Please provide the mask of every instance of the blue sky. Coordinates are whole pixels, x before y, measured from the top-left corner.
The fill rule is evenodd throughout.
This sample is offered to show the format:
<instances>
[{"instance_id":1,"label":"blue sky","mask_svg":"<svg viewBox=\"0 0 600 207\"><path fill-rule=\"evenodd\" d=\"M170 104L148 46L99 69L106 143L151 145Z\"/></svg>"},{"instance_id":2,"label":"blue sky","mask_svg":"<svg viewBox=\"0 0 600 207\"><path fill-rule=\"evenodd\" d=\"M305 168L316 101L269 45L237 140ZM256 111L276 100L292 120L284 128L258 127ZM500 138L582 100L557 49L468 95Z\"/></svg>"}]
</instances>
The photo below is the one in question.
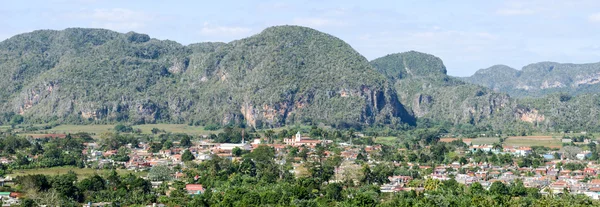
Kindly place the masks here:
<instances>
[{"instance_id":1,"label":"blue sky","mask_svg":"<svg viewBox=\"0 0 600 207\"><path fill-rule=\"evenodd\" d=\"M227 42L253 35L270 26L286 24L308 26L341 38L370 60L387 54L412 50L429 53L442 58L450 75L467 76L479 69L498 64L504 64L518 69L528 64L543 61L586 63L600 61L600 0L570 0L493 1L423 0L357 1L341 0L319 1L315 0L267 1L246 0L242 1L203 1L131 0L127 1L79 0L61 0L27 1L0 0L0 41L14 35L39 29L62 29L70 27L82 27L105 28L121 32L135 31L148 34L153 38L174 40L183 44L211 41Z\"/></svg>"}]
</instances>

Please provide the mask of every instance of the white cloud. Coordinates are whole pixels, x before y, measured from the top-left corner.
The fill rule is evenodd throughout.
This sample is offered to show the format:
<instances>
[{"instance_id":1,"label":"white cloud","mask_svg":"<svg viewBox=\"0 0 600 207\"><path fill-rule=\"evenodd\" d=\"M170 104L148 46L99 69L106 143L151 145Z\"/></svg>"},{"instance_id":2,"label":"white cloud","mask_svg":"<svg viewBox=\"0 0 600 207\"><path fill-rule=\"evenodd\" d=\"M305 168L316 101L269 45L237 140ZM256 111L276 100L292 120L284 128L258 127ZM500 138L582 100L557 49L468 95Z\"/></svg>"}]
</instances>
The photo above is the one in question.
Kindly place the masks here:
<instances>
[{"instance_id":1,"label":"white cloud","mask_svg":"<svg viewBox=\"0 0 600 207\"><path fill-rule=\"evenodd\" d=\"M293 20L293 24L310 27L320 28L325 27L335 27L345 26L349 25L345 22L333 19L321 18L296 18Z\"/></svg>"},{"instance_id":2,"label":"white cloud","mask_svg":"<svg viewBox=\"0 0 600 207\"><path fill-rule=\"evenodd\" d=\"M588 20L592 22L600 22L600 13L597 13L589 15Z\"/></svg>"},{"instance_id":3,"label":"white cloud","mask_svg":"<svg viewBox=\"0 0 600 207\"><path fill-rule=\"evenodd\" d=\"M234 26L233 27L227 26L214 25L207 22L205 22L202 29L200 30L200 34L207 36L229 37L238 37L248 35L252 30L251 28Z\"/></svg>"}]
</instances>

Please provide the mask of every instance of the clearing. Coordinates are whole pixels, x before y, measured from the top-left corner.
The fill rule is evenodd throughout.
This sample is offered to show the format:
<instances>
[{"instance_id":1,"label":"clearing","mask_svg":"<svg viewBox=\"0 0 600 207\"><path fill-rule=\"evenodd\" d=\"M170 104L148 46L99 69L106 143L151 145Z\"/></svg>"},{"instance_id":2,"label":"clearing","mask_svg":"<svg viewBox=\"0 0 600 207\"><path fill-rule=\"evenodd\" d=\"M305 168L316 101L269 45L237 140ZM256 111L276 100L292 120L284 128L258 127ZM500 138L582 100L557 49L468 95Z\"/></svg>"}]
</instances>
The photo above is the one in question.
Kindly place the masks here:
<instances>
[{"instance_id":1,"label":"clearing","mask_svg":"<svg viewBox=\"0 0 600 207\"><path fill-rule=\"evenodd\" d=\"M17 169L13 170L9 176L14 177L25 175L29 175L40 174L52 176L57 175L65 174L71 171L75 172L80 180L84 178L89 177L95 174L104 175L112 170L102 169L80 168L70 166L68 167L59 167L47 168L25 169ZM137 176L143 176L147 175L147 172L138 172L130 171L122 169L116 169L117 173L121 175L125 175L131 173Z\"/></svg>"}]
</instances>

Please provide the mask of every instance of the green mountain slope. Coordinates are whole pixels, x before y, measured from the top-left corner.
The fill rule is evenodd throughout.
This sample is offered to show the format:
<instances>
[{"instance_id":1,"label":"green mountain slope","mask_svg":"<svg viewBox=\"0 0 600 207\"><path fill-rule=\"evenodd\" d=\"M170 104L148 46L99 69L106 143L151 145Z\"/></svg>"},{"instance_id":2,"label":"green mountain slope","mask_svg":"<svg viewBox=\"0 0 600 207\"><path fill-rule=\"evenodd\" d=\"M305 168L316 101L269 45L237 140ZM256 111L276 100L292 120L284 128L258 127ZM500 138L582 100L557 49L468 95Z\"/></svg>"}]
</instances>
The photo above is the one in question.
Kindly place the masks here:
<instances>
[{"instance_id":1,"label":"green mountain slope","mask_svg":"<svg viewBox=\"0 0 600 207\"><path fill-rule=\"evenodd\" d=\"M380 72L387 75L390 81L394 81L395 87L402 100L402 104L408 107L413 115L419 118L427 118L440 121L446 121L455 124L470 124L477 125L490 124L500 128L501 123L495 121L501 119L496 117L502 117L510 122L515 121L515 117L512 113L513 102L507 95L494 92L483 87L468 84L446 75L446 70L441 59L432 55L412 51L403 53L392 54L371 61L372 65Z\"/></svg>"},{"instance_id":2,"label":"green mountain slope","mask_svg":"<svg viewBox=\"0 0 600 207\"><path fill-rule=\"evenodd\" d=\"M505 66L499 65L477 71L473 76L460 78L465 81L490 88L496 91L505 92L514 97L540 97L548 94L560 92L567 93L573 95L589 93L596 93L600 92L600 63L580 64L564 64L552 62L542 62L524 66L521 71Z\"/></svg>"},{"instance_id":3,"label":"green mountain slope","mask_svg":"<svg viewBox=\"0 0 600 207\"><path fill-rule=\"evenodd\" d=\"M175 42L152 39L146 35L133 33L124 34L98 29L69 29L61 31L43 30L16 36L0 43L0 87L7 88L0 93L3 114L20 113L32 122L58 121L63 122L103 122L128 121L137 123L170 122L180 123L193 121L201 124L212 123L245 123L255 126L305 122L320 122L337 125L369 124L373 123L386 124L414 122L400 103L393 89L386 78L369 65L368 61L340 39L308 28L293 26L280 26L269 28L254 36L229 43L202 43L184 46Z\"/></svg>"}]
</instances>

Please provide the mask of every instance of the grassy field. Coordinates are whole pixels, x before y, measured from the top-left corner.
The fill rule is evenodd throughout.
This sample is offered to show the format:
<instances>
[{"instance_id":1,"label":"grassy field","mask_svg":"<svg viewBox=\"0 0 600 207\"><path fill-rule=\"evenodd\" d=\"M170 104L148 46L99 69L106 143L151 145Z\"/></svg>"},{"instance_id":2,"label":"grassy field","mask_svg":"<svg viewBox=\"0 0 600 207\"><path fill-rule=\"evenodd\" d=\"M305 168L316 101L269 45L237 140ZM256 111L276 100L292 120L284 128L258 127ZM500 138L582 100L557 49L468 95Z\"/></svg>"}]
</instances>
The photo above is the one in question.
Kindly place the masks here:
<instances>
[{"instance_id":1,"label":"grassy field","mask_svg":"<svg viewBox=\"0 0 600 207\"><path fill-rule=\"evenodd\" d=\"M211 133L218 133L222 130L213 131L209 131L205 130L203 126L189 126L185 124L147 124L145 125L136 125L132 127L135 129L140 129L143 134L151 134L152 128L157 128L161 130L165 130L166 132L177 133L183 133L195 135L207 135ZM98 135L104 132L108 132L114 130L115 125L61 125L47 130L43 130L31 133L30 131L27 135L46 133L55 134L63 134L72 133L85 132Z\"/></svg>"},{"instance_id":2,"label":"grassy field","mask_svg":"<svg viewBox=\"0 0 600 207\"><path fill-rule=\"evenodd\" d=\"M143 134L151 134L151 133L152 128L158 128L158 129L173 133L182 133L198 135L207 135L211 133L216 133L214 134L221 132L222 130L213 131L209 131L205 130L203 126L189 126L185 124L148 124L144 125L137 125L132 127L136 129L141 129Z\"/></svg>"},{"instance_id":3,"label":"grassy field","mask_svg":"<svg viewBox=\"0 0 600 207\"><path fill-rule=\"evenodd\" d=\"M376 143L384 145L388 145L392 146L397 144L398 137L376 137L374 141Z\"/></svg>"},{"instance_id":4,"label":"grassy field","mask_svg":"<svg viewBox=\"0 0 600 207\"><path fill-rule=\"evenodd\" d=\"M561 148L562 146L561 142L561 138L549 136L518 136L514 137L509 137L505 140L504 144L508 146L542 146L554 148Z\"/></svg>"},{"instance_id":5,"label":"grassy field","mask_svg":"<svg viewBox=\"0 0 600 207\"><path fill-rule=\"evenodd\" d=\"M52 175L58 175L65 174L71 171L75 172L80 180L81 179L91 176L95 174L103 175L111 171L109 170L100 170L88 168L83 168L83 169L75 167L56 167L54 168L47 168L33 169L15 170L8 176L14 177L22 175L31 175L35 174ZM121 175L125 175L131 173L138 176L146 176L147 172L137 172L120 169L116 171Z\"/></svg>"},{"instance_id":6,"label":"grassy field","mask_svg":"<svg viewBox=\"0 0 600 207\"><path fill-rule=\"evenodd\" d=\"M480 138L476 138L471 140L471 142L473 145L477 145L490 144L497 143L499 142L499 138L489 137L482 137Z\"/></svg>"}]
</instances>

